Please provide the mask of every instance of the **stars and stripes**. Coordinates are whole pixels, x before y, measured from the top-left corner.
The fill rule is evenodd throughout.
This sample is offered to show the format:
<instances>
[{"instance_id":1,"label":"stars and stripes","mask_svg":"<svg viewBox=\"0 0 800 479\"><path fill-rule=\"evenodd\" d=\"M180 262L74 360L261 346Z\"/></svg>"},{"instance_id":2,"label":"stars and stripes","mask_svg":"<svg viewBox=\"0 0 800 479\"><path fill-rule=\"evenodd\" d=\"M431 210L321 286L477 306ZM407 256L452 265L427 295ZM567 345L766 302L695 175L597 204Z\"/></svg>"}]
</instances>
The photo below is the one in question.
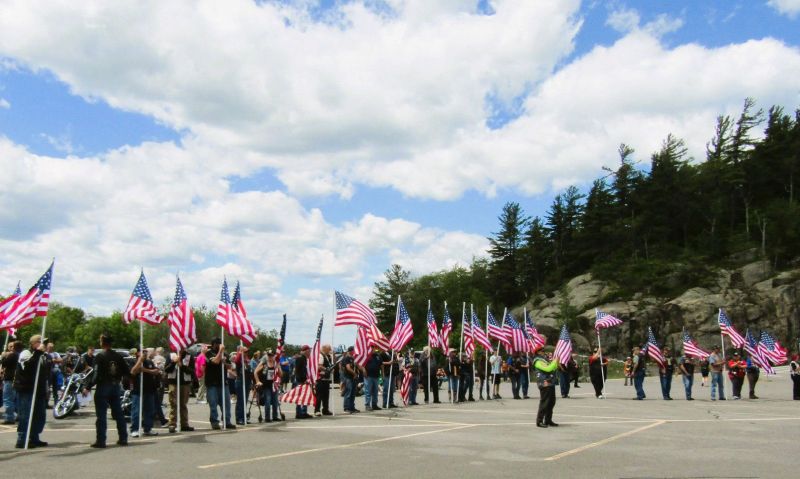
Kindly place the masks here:
<instances>
[{"instance_id":1,"label":"stars and stripes","mask_svg":"<svg viewBox=\"0 0 800 479\"><path fill-rule=\"evenodd\" d=\"M280 366L281 357L283 354L284 345L286 332L287 318L286 314L283 314L282 324L277 341L276 352L276 364ZM273 382L273 391L277 392L281 389L282 375L277 373Z\"/></svg>"},{"instance_id":2,"label":"stars and stripes","mask_svg":"<svg viewBox=\"0 0 800 479\"><path fill-rule=\"evenodd\" d=\"M49 304L50 294L54 264L52 262L49 268L29 290L25 295L18 295L14 301L9 302L10 305L6 305L6 309L0 316L0 329L18 328L31 323L37 317L42 317L47 315Z\"/></svg>"},{"instance_id":3,"label":"stars and stripes","mask_svg":"<svg viewBox=\"0 0 800 479\"><path fill-rule=\"evenodd\" d=\"M409 369L405 368L403 372L403 378L401 384L400 393L404 406L408 405L412 379L412 375Z\"/></svg>"},{"instance_id":4,"label":"stars and stripes","mask_svg":"<svg viewBox=\"0 0 800 479\"><path fill-rule=\"evenodd\" d=\"M479 345L489 352L493 351L491 344L486 332L483 330L478 317L476 313L473 310L472 317L472 335L475 343Z\"/></svg>"},{"instance_id":5,"label":"stars and stripes","mask_svg":"<svg viewBox=\"0 0 800 479\"><path fill-rule=\"evenodd\" d=\"M702 360L710 356L710 353L702 349L686 330L683 333L683 347L684 355L697 358Z\"/></svg>"},{"instance_id":6,"label":"stars and stripes","mask_svg":"<svg viewBox=\"0 0 800 479\"><path fill-rule=\"evenodd\" d=\"M245 345L250 345L255 338L256 334L253 326L247 317L247 312L242 301L240 283L237 281L232 300L231 300L233 311L230 334L241 339Z\"/></svg>"},{"instance_id":7,"label":"stars and stripes","mask_svg":"<svg viewBox=\"0 0 800 479\"><path fill-rule=\"evenodd\" d=\"M473 353L475 348L473 336L472 327L471 321L467 319L465 311L462 317L462 331L464 347L464 351L468 357L471 357Z\"/></svg>"},{"instance_id":8,"label":"stars and stripes","mask_svg":"<svg viewBox=\"0 0 800 479\"><path fill-rule=\"evenodd\" d=\"M325 318L321 318L318 326L315 343L314 343L308 363L308 375L311 382L316 382L319 377L320 354L321 344L321 337L324 319Z\"/></svg>"},{"instance_id":9,"label":"stars and stripes","mask_svg":"<svg viewBox=\"0 0 800 479\"><path fill-rule=\"evenodd\" d=\"M389 343L389 339L380 331L376 322L373 322L367 330L369 341L371 347L375 347L383 351L388 351L391 349Z\"/></svg>"},{"instance_id":10,"label":"stars and stripes","mask_svg":"<svg viewBox=\"0 0 800 479\"><path fill-rule=\"evenodd\" d=\"M281 396L281 401L285 403L291 403L308 406L315 404L316 399L314 394L313 387L310 383L306 382L307 383L299 384Z\"/></svg>"},{"instance_id":11,"label":"stars and stripes","mask_svg":"<svg viewBox=\"0 0 800 479\"><path fill-rule=\"evenodd\" d=\"M526 312L525 327L526 333L528 337L529 347L529 352L534 353L543 347L544 347L546 343L546 339L543 335L539 334L537 329L534 324L528 312Z\"/></svg>"},{"instance_id":12,"label":"stars and stripes","mask_svg":"<svg viewBox=\"0 0 800 479\"><path fill-rule=\"evenodd\" d=\"M596 310L596 314L595 329L599 331L601 329L617 326L622 324L621 320L610 314L603 312L599 310Z\"/></svg>"},{"instance_id":13,"label":"stars and stripes","mask_svg":"<svg viewBox=\"0 0 800 479\"><path fill-rule=\"evenodd\" d=\"M16 301L21 295L20 283L18 282L17 286L13 293L6 298L0 301L0 329L7 329L9 336L15 336L16 328L12 327L8 327L2 326L5 313L13 307Z\"/></svg>"},{"instance_id":14,"label":"stars and stripes","mask_svg":"<svg viewBox=\"0 0 800 479\"><path fill-rule=\"evenodd\" d=\"M518 351L524 353L529 351L529 343L527 339L527 335L523 328L523 326L514 319L511 313L507 313L504 319L504 323L503 328L511 339L511 345L510 352L514 352Z\"/></svg>"},{"instance_id":15,"label":"stars and stripes","mask_svg":"<svg viewBox=\"0 0 800 479\"><path fill-rule=\"evenodd\" d=\"M780 365L788 361L788 351L780 346L780 344L766 331L762 331L758 346L764 356L774 365Z\"/></svg>"},{"instance_id":16,"label":"stars and stripes","mask_svg":"<svg viewBox=\"0 0 800 479\"><path fill-rule=\"evenodd\" d=\"M439 334L438 329L433 312L429 303L429 307L427 313L427 320L428 339L429 347L434 348L439 348L441 339Z\"/></svg>"},{"instance_id":17,"label":"stars and stripes","mask_svg":"<svg viewBox=\"0 0 800 479\"><path fill-rule=\"evenodd\" d=\"M572 350L573 349L571 339L566 325L563 325L552 357L557 360L560 364L565 365L571 360Z\"/></svg>"},{"instance_id":18,"label":"stars and stripes","mask_svg":"<svg viewBox=\"0 0 800 479\"><path fill-rule=\"evenodd\" d=\"M645 348L646 348L647 356L654 360L658 364L660 368L663 368L665 364L665 359L661 350L657 342L654 334L651 327L648 327L648 333L647 342Z\"/></svg>"},{"instance_id":19,"label":"stars and stripes","mask_svg":"<svg viewBox=\"0 0 800 479\"><path fill-rule=\"evenodd\" d=\"M176 277L176 290L172 307L168 315L168 320L170 327L170 336L169 340L170 348L174 351L179 351L191 345L197 340L194 315L192 310L188 303L186 294L179 277Z\"/></svg>"},{"instance_id":20,"label":"stars and stripes","mask_svg":"<svg viewBox=\"0 0 800 479\"><path fill-rule=\"evenodd\" d=\"M142 270L123 314L123 320L126 324L130 324L133 320L138 320L148 324L155 325L160 324L164 317L159 316L155 307L149 287L144 274Z\"/></svg>"},{"instance_id":21,"label":"stars and stripes","mask_svg":"<svg viewBox=\"0 0 800 479\"><path fill-rule=\"evenodd\" d=\"M377 319L374 313L368 306L354 298L335 290L336 310L336 314L334 326L354 325L367 328L371 328L373 324L377 324Z\"/></svg>"},{"instance_id":22,"label":"stars and stripes","mask_svg":"<svg viewBox=\"0 0 800 479\"><path fill-rule=\"evenodd\" d=\"M354 362L363 368L368 360L371 352L368 331L366 328L358 328L358 330L354 346Z\"/></svg>"},{"instance_id":23,"label":"stars and stripes","mask_svg":"<svg viewBox=\"0 0 800 479\"><path fill-rule=\"evenodd\" d=\"M487 316L488 334L489 338L493 338L498 340L507 350L510 349L511 341L509 334L509 332L503 329L502 325L498 324L491 312L487 312Z\"/></svg>"},{"instance_id":24,"label":"stars and stripes","mask_svg":"<svg viewBox=\"0 0 800 479\"><path fill-rule=\"evenodd\" d=\"M774 370L770 364L768 358L764 356L754 336L751 334L748 328L745 335L745 342L743 348L746 354L750 356L751 361L764 370L768 374L775 374Z\"/></svg>"},{"instance_id":25,"label":"stars and stripes","mask_svg":"<svg viewBox=\"0 0 800 479\"><path fill-rule=\"evenodd\" d=\"M398 351L404 348L412 338L413 334L412 324L408 313L401 298L398 295L398 309L397 318L389 343L389 348Z\"/></svg>"},{"instance_id":26,"label":"stars and stripes","mask_svg":"<svg viewBox=\"0 0 800 479\"><path fill-rule=\"evenodd\" d=\"M443 323L442 321L441 339L440 344L443 352L447 354L449 347L449 336L453 329L452 321L449 314L446 302L444 306Z\"/></svg>"},{"instance_id":27,"label":"stars and stripes","mask_svg":"<svg viewBox=\"0 0 800 479\"><path fill-rule=\"evenodd\" d=\"M729 337L735 348L742 348L745 344L745 338L739 333L736 330L733 326L729 318L721 307L718 314L718 321L721 332Z\"/></svg>"}]
</instances>

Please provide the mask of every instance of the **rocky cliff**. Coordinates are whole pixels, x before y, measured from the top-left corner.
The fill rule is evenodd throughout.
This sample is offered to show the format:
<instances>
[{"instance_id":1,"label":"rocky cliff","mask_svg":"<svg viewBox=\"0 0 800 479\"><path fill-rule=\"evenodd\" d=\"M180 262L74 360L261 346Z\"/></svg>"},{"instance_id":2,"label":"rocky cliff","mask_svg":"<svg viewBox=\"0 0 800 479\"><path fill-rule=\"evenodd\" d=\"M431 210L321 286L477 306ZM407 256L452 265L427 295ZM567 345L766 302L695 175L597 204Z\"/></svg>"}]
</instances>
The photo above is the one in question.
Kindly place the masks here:
<instances>
[{"instance_id":1,"label":"rocky cliff","mask_svg":"<svg viewBox=\"0 0 800 479\"><path fill-rule=\"evenodd\" d=\"M733 270L717 269L714 279L703 287L691 287L675 298L661 298L637 294L625 301L607 302L604 298L613 297L618 285L593 279L590 273L573 278L562 291L532 299L526 305L538 329L549 338L549 344L554 344L558 331L559 319L567 309L577 313L578 330L570 330L577 351L586 352L598 342L593 327L596 307L625 321L623 325L601 332L601 339L605 350L618 357L627 353L634 344L643 344L648 326L652 327L659 342L679 351L682 343L681 332L684 327L705 349L720 342L717 314L718 308L723 307L737 329L743 334L748 327L757 334L763 329L769 331L791 351L796 351L797 338L800 331L800 306L797 301L800 290L800 269L774 273L768 261L756 261ZM522 306L512 312L521 317ZM730 348L730 343L726 338L726 346Z\"/></svg>"}]
</instances>

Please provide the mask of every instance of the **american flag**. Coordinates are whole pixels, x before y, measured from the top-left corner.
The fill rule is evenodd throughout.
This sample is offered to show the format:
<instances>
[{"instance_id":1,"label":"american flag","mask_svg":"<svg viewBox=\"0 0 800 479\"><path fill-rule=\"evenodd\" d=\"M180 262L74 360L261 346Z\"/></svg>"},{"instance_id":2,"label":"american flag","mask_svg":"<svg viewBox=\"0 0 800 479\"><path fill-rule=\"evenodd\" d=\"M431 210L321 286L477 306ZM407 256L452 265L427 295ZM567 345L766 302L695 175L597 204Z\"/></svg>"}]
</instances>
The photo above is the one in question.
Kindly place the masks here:
<instances>
[{"instance_id":1,"label":"american flag","mask_svg":"<svg viewBox=\"0 0 800 479\"><path fill-rule=\"evenodd\" d=\"M510 337L511 339L511 345L510 352L514 352L518 351L524 353L529 351L530 344L527 339L527 335L522 326L513 317L511 313L507 313L504 320L503 328Z\"/></svg>"},{"instance_id":2,"label":"american flag","mask_svg":"<svg viewBox=\"0 0 800 479\"><path fill-rule=\"evenodd\" d=\"M441 333L441 337L440 344L444 353L447 354L449 347L449 336L453 329L452 321L450 317L449 313L447 309L447 305L445 302L444 307L444 313Z\"/></svg>"},{"instance_id":3,"label":"american flag","mask_svg":"<svg viewBox=\"0 0 800 479\"><path fill-rule=\"evenodd\" d=\"M412 375L409 369L404 369L403 373L403 377L400 390L400 394L404 405L406 406L408 405L409 397Z\"/></svg>"},{"instance_id":4,"label":"american flag","mask_svg":"<svg viewBox=\"0 0 800 479\"><path fill-rule=\"evenodd\" d=\"M497 340L506 347L507 351L510 347L511 343L510 337L508 331L504 330L502 326L498 324L491 312L488 312L487 316L488 332L488 336Z\"/></svg>"},{"instance_id":5,"label":"american flag","mask_svg":"<svg viewBox=\"0 0 800 479\"><path fill-rule=\"evenodd\" d=\"M648 327L648 336L646 346L647 355L657 363L658 363L659 367L663 368L665 364L665 359L657 342L654 334L651 327Z\"/></svg>"},{"instance_id":6,"label":"american flag","mask_svg":"<svg viewBox=\"0 0 800 479\"><path fill-rule=\"evenodd\" d=\"M462 317L462 331L464 346L464 351L467 356L471 357L473 353L475 348L471 322L466 318L466 311Z\"/></svg>"},{"instance_id":7,"label":"american flag","mask_svg":"<svg viewBox=\"0 0 800 479\"><path fill-rule=\"evenodd\" d=\"M605 328L610 328L622 324L622 321L614 316L603 312L599 310L596 310L596 316L595 329L598 330Z\"/></svg>"},{"instance_id":8,"label":"american flag","mask_svg":"<svg viewBox=\"0 0 800 479\"><path fill-rule=\"evenodd\" d=\"M525 327L529 342L529 348L531 353L534 353L538 350L545 346L546 340L544 336L538 333L538 331L530 317L530 315L526 310L526 322Z\"/></svg>"},{"instance_id":9,"label":"american flag","mask_svg":"<svg viewBox=\"0 0 800 479\"><path fill-rule=\"evenodd\" d=\"M747 328L745 338L744 351L749 355L751 359L757 366L762 368L768 374L775 374L774 370L770 364L768 359L762 352L757 341Z\"/></svg>"},{"instance_id":10,"label":"american flag","mask_svg":"<svg viewBox=\"0 0 800 479\"><path fill-rule=\"evenodd\" d=\"M698 358L702 360L710 356L710 353L700 348L696 342L687 331L683 331L683 346L684 354L687 356Z\"/></svg>"},{"instance_id":11,"label":"american flag","mask_svg":"<svg viewBox=\"0 0 800 479\"><path fill-rule=\"evenodd\" d=\"M474 339L475 343L483 347L486 351L491 352L493 351L490 341L486 333L482 328L477 315L473 310L472 317L472 335Z\"/></svg>"},{"instance_id":12,"label":"american flag","mask_svg":"<svg viewBox=\"0 0 800 479\"><path fill-rule=\"evenodd\" d=\"M311 382L316 382L319 377L320 354L321 344L321 336L324 318L321 318L317 330L316 340L312 348L311 355L308 361L308 375Z\"/></svg>"},{"instance_id":13,"label":"american flag","mask_svg":"<svg viewBox=\"0 0 800 479\"><path fill-rule=\"evenodd\" d=\"M21 293L20 285L18 281L18 284L14 292L9 296L0 302L0 329L7 329L8 335L10 336L14 336L16 332L16 328L12 327L4 328L6 327L2 326L5 312L11 308L15 303L16 300L20 297Z\"/></svg>"},{"instance_id":14,"label":"american flag","mask_svg":"<svg viewBox=\"0 0 800 479\"><path fill-rule=\"evenodd\" d=\"M232 303L226 278L225 278L222 285L216 317L217 324L223 327L229 335L231 335L229 326L233 313Z\"/></svg>"},{"instance_id":15,"label":"american flag","mask_svg":"<svg viewBox=\"0 0 800 479\"><path fill-rule=\"evenodd\" d=\"M729 337L735 348L742 348L745 344L745 338L739 333L735 329L732 325L730 320L723 309L719 308L718 321L721 332Z\"/></svg>"},{"instance_id":16,"label":"american flag","mask_svg":"<svg viewBox=\"0 0 800 479\"><path fill-rule=\"evenodd\" d=\"M563 325L554 351L553 356L560 364L565 365L571 360L572 350L573 349L571 339L566 325Z\"/></svg>"},{"instance_id":17,"label":"american flag","mask_svg":"<svg viewBox=\"0 0 800 479\"><path fill-rule=\"evenodd\" d=\"M389 351L390 349L389 339L380 331L376 322L373 322L367 330L371 348L372 347L376 347L383 351Z\"/></svg>"},{"instance_id":18,"label":"american flag","mask_svg":"<svg viewBox=\"0 0 800 479\"><path fill-rule=\"evenodd\" d=\"M34 318L46 316L48 310L53 270L54 264L51 264L49 268L29 290L25 295L18 296L16 300L7 308L0 319L0 329L15 329L33 322Z\"/></svg>"},{"instance_id":19,"label":"american flag","mask_svg":"<svg viewBox=\"0 0 800 479\"><path fill-rule=\"evenodd\" d=\"M276 351L276 364L280 365L281 357L283 353L286 331L286 325L287 321L286 314L284 314L282 324L277 342ZM280 391L282 378L280 374L275 377L273 384L273 391Z\"/></svg>"},{"instance_id":20,"label":"american flag","mask_svg":"<svg viewBox=\"0 0 800 479\"><path fill-rule=\"evenodd\" d=\"M168 320L170 327L170 339L169 337L170 348L174 351L179 351L193 344L197 339L196 335L195 322L192 310L188 303L186 293L178 276L176 282L176 291L173 303L168 316Z\"/></svg>"},{"instance_id":21,"label":"american flag","mask_svg":"<svg viewBox=\"0 0 800 479\"><path fill-rule=\"evenodd\" d=\"M252 343L256 335L252 324L247 317L247 313L241 298L241 290L239 281L237 281L233 297L231 301L233 309L231 335L240 338L244 344L249 345Z\"/></svg>"},{"instance_id":22,"label":"american flag","mask_svg":"<svg viewBox=\"0 0 800 479\"><path fill-rule=\"evenodd\" d=\"M164 317L158 315L143 271L141 271L139 278L132 293L123 315L123 321L128 324L137 319L145 323L153 325L160 324Z\"/></svg>"},{"instance_id":23,"label":"american flag","mask_svg":"<svg viewBox=\"0 0 800 479\"><path fill-rule=\"evenodd\" d=\"M303 405L307 406L314 405L316 401L312 385L307 382L302 384L299 384L292 389L281 396L281 401L287 403L294 403L298 405Z\"/></svg>"},{"instance_id":24,"label":"american flag","mask_svg":"<svg viewBox=\"0 0 800 479\"><path fill-rule=\"evenodd\" d=\"M358 330L354 346L354 362L363 368L365 366L369 358L371 352L368 331L366 328L359 327Z\"/></svg>"},{"instance_id":25,"label":"american flag","mask_svg":"<svg viewBox=\"0 0 800 479\"><path fill-rule=\"evenodd\" d=\"M434 348L438 348L441 339L438 332L438 328L435 320L433 312L429 304L427 315L428 341L429 347Z\"/></svg>"},{"instance_id":26,"label":"american flag","mask_svg":"<svg viewBox=\"0 0 800 479\"><path fill-rule=\"evenodd\" d=\"M762 331L759 343L759 348L764 356L769 359L772 364L776 365L780 365L788 361L788 351L781 347L767 331Z\"/></svg>"},{"instance_id":27,"label":"american flag","mask_svg":"<svg viewBox=\"0 0 800 479\"><path fill-rule=\"evenodd\" d=\"M400 297L398 297L398 315L393 332L389 341L389 349L398 351L403 349L412 338L413 334L412 324L408 313Z\"/></svg>"},{"instance_id":28,"label":"american flag","mask_svg":"<svg viewBox=\"0 0 800 479\"><path fill-rule=\"evenodd\" d=\"M335 290L336 308L336 316L334 326L354 325L368 328L377 323L377 319L371 309L367 306L354 298Z\"/></svg>"}]
</instances>

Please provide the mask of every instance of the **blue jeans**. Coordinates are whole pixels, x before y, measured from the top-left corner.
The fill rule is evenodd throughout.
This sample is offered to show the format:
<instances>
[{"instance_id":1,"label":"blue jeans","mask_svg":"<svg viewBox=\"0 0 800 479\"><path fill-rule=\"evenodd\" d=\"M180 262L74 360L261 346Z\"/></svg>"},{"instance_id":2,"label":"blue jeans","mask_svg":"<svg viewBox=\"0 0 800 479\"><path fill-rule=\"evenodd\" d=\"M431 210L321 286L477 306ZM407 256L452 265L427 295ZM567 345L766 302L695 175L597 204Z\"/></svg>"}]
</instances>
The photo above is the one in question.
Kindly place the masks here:
<instances>
[{"instance_id":1,"label":"blue jeans","mask_svg":"<svg viewBox=\"0 0 800 479\"><path fill-rule=\"evenodd\" d=\"M719 400L725 400L724 387L724 377L722 372L712 372L710 373L711 377L711 399L715 401L717 386L719 389Z\"/></svg>"},{"instance_id":2,"label":"blue jeans","mask_svg":"<svg viewBox=\"0 0 800 479\"><path fill-rule=\"evenodd\" d=\"M153 392L151 393L144 393L141 399L142 403L142 409L143 413L142 418L142 428L144 432L148 432L152 430L155 411L156 394ZM139 425L139 405L140 399L138 394L131 396L131 432L138 431Z\"/></svg>"},{"instance_id":3,"label":"blue jeans","mask_svg":"<svg viewBox=\"0 0 800 479\"><path fill-rule=\"evenodd\" d=\"M409 398L409 404L415 404L418 390L419 380L415 375L410 381Z\"/></svg>"},{"instance_id":4,"label":"blue jeans","mask_svg":"<svg viewBox=\"0 0 800 479\"><path fill-rule=\"evenodd\" d=\"M671 387L672 379L672 375L666 374L660 374L660 381L662 393L662 398L666 399L670 398Z\"/></svg>"},{"instance_id":5,"label":"blue jeans","mask_svg":"<svg viewBox=\"0 0 800 479\"><path fill-rule=\"evenodd\" d=\"M15 421L17 408L17 396L16 391L13 387L13 381L3 381L3 406L5 409L5 420L11 422Z\"/></svg>"},{"instance_id":6,"label":"blue jeans","mask_svg":"<svg viewBox=\"0 0 800 479\"><path fill-rule=\"evenodd\" d=\"M528 396L529 383L528 369L522 368L519 374L519 383L523 398Z\"/></svg>"},{"instance_id":7,"label":"blue jeans","mask_svg":"<svg viewBox=\"0 0 800 479\"><path fill-rule=\"evenodd\" d=\"M460 389L458 377L452 376L454 377L449 377L449 382L451 394L451 398L453 402L458 402L458 398L457 395Z\"/></svg>"},{"instance_id":8,"label":"blue jeans","mask_svg":"<svg viewBox=\"0 0 800 479\"><path fill-rule=\"evenodd\" d=\"M388 405L395 405L394 400L395 386L395 382L396 376L392 374L391 381L388 381L388 377L384 378L383 391L383 408L388 407Z\"/></svg>"},{"instance_id":9,"label":"blue jeans","mask_svg":"<svg viewBox=\"0 0 800 479\"><path fill-rule=\"evenodd\" d=\"M274 391L272 384L265 384L263 388L263 398L265 410L265 419L270 420L276 420L279 418L278 407L278 392Z\"/></svg>"},{"instance_id":10,"label":"blue jeans","mask_svg":"<svg viewBox=\"0 0 800 479\"><path fill-rule=\"evenodd\" d=\"M364 377L364 386L365 408L372 407L378 407L378 378L368 377Z\"/></svg>"},{"instance_id":11,"label":"blue jeans","mask_svg":"<svg viewBox=\"0 0 800 479\"><path fill-rule=\"evenodd\" d=\"M634 373L634 386L636 391L637 399L645 399L646 396L643 388L643 384L645 377L645 372L644 368L640 370L635 372Z\"/></svg>"},{"instance_id":12,"label":"blue jeans","mask_svg":"<svg viewBox=\"0 0 800 479\"><path fill-rule=\"evenodd\" d=\"M230 392L227 387L224 388L218 385L211 386L207 385L207 398L210 411L210 416L209 420L212 425L219 424L219 408L222 408L224 403L224 420L226 425L231 423L230 404Z\"/></svg>"},{"instance_id":13,"label":"blue jeans","mask_svg":"<svg viewBox=\"0 0 800 479\"><path fill-rule=\"evenodd\" d=\"M682 378L685 390L686 398L686 399L690 399L692 397L693 375L683 375Z\"/></svg>"},{"instance_id":14,"label":"blue jeans","mask_svg":"<svg viewBox=\"0 0 800 479\"><path fill-rule=\"evenodd\" d=\"M296 405L296 417L307 415L308 406L306 405L298 405L300 404ZM293 388L298 387L300 384L296 382L294 383L293 384Z\"/></svg>"},{"instance_id":15,"label":"blue jeans","mask_svg":"<svg viewBox=\"0 0 800 479\"><path fill-rule=\"evenodd\" d=\"M242 383L241 379L237 379L235 383L235 390L237 395L236 410L236 419L237 423L245 423L245 408L251 385L251 381L249 379L245 381L245 391L243 395L242 388Z\"/></svg>"},{"instance_id":16,"label":"blue jeans","mask_svg":"<svg viewBox=\"0 0 800 479\"><path fill-rule=\"evenodd\" d=\"M30 444L34 444L40 441L40 435L44 428L46 416L47 394L47 390L40 387L37 393L37 399L34 404L32 391L17 391L18 418L17 433L17 444L24 444L27 431L29 417L31 413L31 409L34 408L30 436Z\"/></svg>"},{"instance_id":17,"label":"blue jeans","mask_svg":"<svg viewBox=\"0 0 800 479\"><path fill-rule=\"evenodd\" d=\"M353 378L345 377L342 382L342 386L344 391L343 408L346 411L350 411L355 410L355 390Z\"/></svg>"},{"instance_id":18,"label":"blue jeans","mask_svg":"<svg viewBox=\"0 0 800 479\"><path fill-rule=\"evenodd\" d=\"M562 397L568 397L571 385L571 377L568 371L559 371L559 382L560 390Z\"/></svg>"},{"instance_id":19,"label":"blue jeans","mask_svg":"<svg viewBox=\"0 0 800 479\"><path fill-rule=\"evenodd\" d=\"M115 418L119 440L125 442L128 438L126 421L122 410L121 403L122 387L118 384L101 384L96 387L94 399L96 415L96 442L102 444L106 444L107 412L110 407L113 420Z\"/></svg>"},{"instance_id":20,"label":"blue jeans","mask_svg":"<svg viewBox=\"0 0 800 479\"><path fill-rule=\"evenodd\" d=\"M519 380L519 375L509 371L510 381L511 379L512 394L514 398L520 397L519 396L520 385Z\"/></svg>"}]
</instances>

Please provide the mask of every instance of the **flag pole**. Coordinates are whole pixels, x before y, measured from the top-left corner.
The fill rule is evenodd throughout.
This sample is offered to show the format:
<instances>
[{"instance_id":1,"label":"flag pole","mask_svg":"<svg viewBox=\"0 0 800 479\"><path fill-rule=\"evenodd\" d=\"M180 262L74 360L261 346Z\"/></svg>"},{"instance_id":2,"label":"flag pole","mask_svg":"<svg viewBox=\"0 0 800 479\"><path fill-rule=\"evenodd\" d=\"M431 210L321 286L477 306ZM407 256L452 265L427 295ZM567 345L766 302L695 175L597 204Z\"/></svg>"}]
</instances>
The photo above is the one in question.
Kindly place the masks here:
<instances>
[{"instance_id":1,"label":"flag pole","mask_svg":"<svg viewBox=\"0 0 800 479\"><path fill-rule=\"evenodd\" d=\"M142 429L143 403L143 379L144 375L143 370L140 370L139 375L140 390L139 391L139 404L138 427L139 437L142 438L144 437ZM143 346L143 323L139 318L139 327L140 339L139 343L140 347L140 355L144 355ZM145 360L144 356L142 356L142 360Z\"/></svg>"},{"instance_id":2,"label":"flag pole","mask_svg":"<svg viewBox=\"0 0 800 479\"><path fill-rule=\"evenodd\" d=\"M452 362L449 355L449 339L443 335L439 338L441 339L443 348L448 362L448 369L452 374ZM453 396L453 392L451 388L451 382L448 377L448 388L451 404L454 402L452 396ZM448 302L444 301L444 310L447 314L447 303ZM452 328L452 318L451 320L451 330ZM444 322L442 326L444 329ZM448 344L444 344L446 341Z\"/></svg>"},{"instance_id":3,"label":"flag pole","mask_svg":"<svg viewBox=\"0 0 800 479\"><path fill-rule=\"evenodd\" d=\"M247 425L246 410L245 412L247 394L246 393L246 377L247 379L245 360L245 351L243 341L240 337L240 357L242 365L242 395L241 399L238 399L237 398L237 403L241 400L243 405L244 424Z\"/></svg>"},{"instance_id":4,"label":"flag pole","mask_svg":"<svg viewBox=\"0 0 800 479\"><path fill-rule=\"evenodd\" d=\"M220 402L222 406L222 416L221 421L223 424L222 429L225 430L227 429L226 411L226 405L229 409L230 404L225 404L226 402L224 393L226 386L226 379L224 351L223 351L220 362L221 366L221 395ZM225 331L223 326L220 326L221 330L221 339L220 343L223 348L224 346L224 341Z\"/></svg>"},{"instance_id":5,"label":"flag pole","mask_svg":"<svg viewBox=\"0 0 800 479\"><path fill-rule=\"evenodd\" d=\"M490 400L490 385L488 384L489 374L488 376L489 358L489 351L484 348L485 352L484 356L485 368L484 380L485 384L486 394L486 400ZM489 334L488 328L489 324L489 305L487 305L486 310L486 317L485 321L486 325L486 334L488 340ZM491 341L488 342L491 343Z\"/></svg>"},{"instance_id":6,"label":"flag pole","mask_svg":"<svg viewBox=\"0 0 800 479\"><path fill-rule=\"evenodd\" d=\"M29 447L29 442L33 418L37 400L37 391L38 387L42 361L45 353L39 358L39 362L36 366L37 370L36 371L33 393L33 398L29 414L24 448L26 451ZM45 334L47 318L47 315L44 315L42 323L42 328L41 332L42 342L45 338Z\"/></svg>"},{"instance_id":7,"label":"flag pole","mask_svg":"<svg viewBox=\"0 0 800 479\"><path fill-rule=\"evenodd\" d=\"M725 365L726 361L725 354L724 335L722 330L720 326L721 347L721 351L723 362L723 372L724 374ZM721 314L723 308L719 308L718 319L718 326L720 323L719 318ZM725 375L723 374L722 375L722 381L724 385L724 379ZM712 380L713 382L713 377Z\"/></svg>"},{"instance_id":8,"label":"flag pole","mask_svg":"<svg viewBox=\"0 0 800 479\"><path fill-rule=\"evenodd\" d=\"M527 368L528 384L530 385L531 380L530 365L530 354L529 347L526 347L526 358ZM524 312L523 323L523 328L526 333L525 336L527 336L528 320L527 312L527 308L528 307L524 306L523 310ZM531 346L531 341L529 338L529 342L528 346Z\"/></svg>"},{"instance_id":9,"label":"flag pole","mask_svg":"<svg viewBox=\"0 0 800 479\"><path fill-rule=\"evenodd\" d=\"M428 341L427 364L428 373L427 376L427 395L431 402L433 398L431 388L431 360L432 352L430 340L430 330L431 326L428 323ZM431 311L431 301L429 298L428 303L428 311ZM426 320L427 323L427 317Z\"/></svg>"},{"instance_id":10,"label":"flag pole","mask_svg":"<svg viewBox=\"0 0 800 479\"><path fill-rule=\"evenodd\" d=\"M498 338L497 346L496 361L502 361L502 357L500 351L501 342ZM504 310L500 328L502 332L504 326L506 313L507 313L507 306ZM492 382L494 387L494 382L496 382L496 373L493 373ZM499 368L502 372L502 362ZM498 386L498 394L499 392L499 384Z\"/></svg>"},{"instance_id":11,"label":"flag pole","mask_svg":"<svg viewBox=\"0 0 800 479\"><path fill-rule=\"evenodd\" d=\"M466 302L462 302L462 325L460 339L460 343L458 356L458 360L460 363L460 358L462 353L463 347L464 329L466 317L465 306ZM461 385L460 376L460 369L458 370L459 374L457 378L457 382L456 397L454 401L456 404L460 395L460 389Z\"/></svg>"},{"instance_id":12,"label":"flag pole","mask_svg":"<svg viewBox=\"0 0 800 479\"><path fill-rule=\"evenodd\" d=\"M388 405L393 402L393 392L392 381L393 365L395 358L395 351L392 347L391 352L389 368L390 369L389 374L388 392L386 394L386 400L384 400L384 408L388 408ZM401 297L399 294L398 296L396 307L395 328L396 328L399 315L399 308ZM384 385L384 390L386 390L387 385Z\"/></svg>"},{"instance_id":13,"label":"flag pole","mask_svg":"<svg viewBox=\"0 0 800 479\"><path fill-rule=\"evenodd\" d=\"M9 341L10 332L7 328L6 332L6 336L5 339L2 353L4 353L6 352Z\"/></svg>"},{"instance_id":14,"label":"flag pole","mask_svg":"<svg viewBox=\"0 0 800 479\"><path fill-rule=\"evenodd\" d=\"M477 345L475 344L474 325L472 322L472 318L474 314L474 307L471 302L470 311L471 311L469 320L471 325L470 330L471 335L472 333L473 341L473 351L471 359L473 364L472 366L473 372L473 389L475 382L476 375L475 358L477 350Z\"/></svg>"},{"instance_id":15,"label":"flag pole","mask_svg":"<svg viewBox=\"0 0 800 479\"><path fill-rule=\"evenodd\" d=\"M336 305L335 290L332 297L332 316L333 320L331 322L331 346L333 354L333 363L336 364L336 346L334 340L334 335L336 319ZM329 406L331 414L335 417L335 408L334 406L336 401L329 400ZM331 385L331 391L333 388L334 382L332 380ZM339 386L341 391L341 382Z\"/></svg>"},{"instance_id":16,"label":"flag pole","mask_svg":"<svg viewBox=\"0 0 800 479\"><path fill-rule=\"evenodd\" d=\"M602 381L601 395L600 398L605 399L604 386L605 388L605 378L603 368L603 361L602 350L601 345L600 330L596 328L597 339L598 343L598 349L600 361L600 369ZM596 317L597 319L597 314L598 310L595 307Z\"/></svg>"}]
</instances>

